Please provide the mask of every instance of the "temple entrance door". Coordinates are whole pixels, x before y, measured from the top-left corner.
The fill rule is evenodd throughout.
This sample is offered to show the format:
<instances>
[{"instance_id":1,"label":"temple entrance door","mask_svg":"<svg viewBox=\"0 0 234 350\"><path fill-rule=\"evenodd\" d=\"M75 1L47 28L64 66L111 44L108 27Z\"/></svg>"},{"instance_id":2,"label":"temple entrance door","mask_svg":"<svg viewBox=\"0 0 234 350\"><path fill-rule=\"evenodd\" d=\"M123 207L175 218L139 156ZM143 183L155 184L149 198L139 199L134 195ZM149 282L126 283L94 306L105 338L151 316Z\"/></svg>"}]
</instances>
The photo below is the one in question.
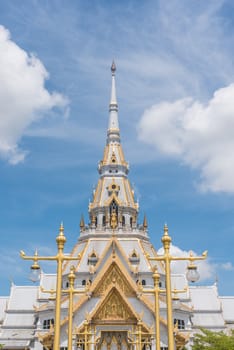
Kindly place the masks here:
<instances>
[{"instance_id":1,"label":"temple entrance door","mask_svg":"<svg viewBox=\"0 0 234 350\"><path fill-rule=\"evenodd\" d=\"M130 350L131 346L128 342L127 336L127 332L125 331L120 332L116 331L103 331L101 334L100 340L97 347L97 350Z\"/></svg>"}]
</instances>

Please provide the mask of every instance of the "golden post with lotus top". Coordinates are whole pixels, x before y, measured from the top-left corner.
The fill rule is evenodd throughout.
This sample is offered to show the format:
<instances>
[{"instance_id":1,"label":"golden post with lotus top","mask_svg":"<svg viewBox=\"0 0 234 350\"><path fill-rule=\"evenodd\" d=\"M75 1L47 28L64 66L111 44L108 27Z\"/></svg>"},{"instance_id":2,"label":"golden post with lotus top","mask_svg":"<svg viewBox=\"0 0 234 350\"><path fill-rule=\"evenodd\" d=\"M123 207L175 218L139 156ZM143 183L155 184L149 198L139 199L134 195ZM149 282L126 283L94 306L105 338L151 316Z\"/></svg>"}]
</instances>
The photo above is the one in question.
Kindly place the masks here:
<instances>
[{"instance_id":1,"label":"golden post with lotus top","mask_svg":"<svg viewBox=\"0 0 234 350\"><path fill-rule=\"evenodd\" d=\"M189 261L189 266L188 264L187 270L188 270L186 275L187 279L191 282L195 282L199 279L199 275L197 271L197 267L194 263L194 261L206 259L207 255L207 250L200 256L194 256L191 252L189 256L183 257L172 256L170 253L170 248L172 240L168 233L168 228L166 224L164 226L164 233L161 240L163 245L164 250L164 254L159 256L154 256L152 257L148 255L147 256L148 259L154 261L163 261L165 266L166 288L166 294L167 316L167 322L168 344L168 350L175 350L174 338L173 331L174 333L173 320L172 302L171 275L171 261ZM155 302L155 313L159 313L159 309L156 309L158 304ZM156 342L157 350L160 349L160 343ZM156 324L158 334L159 330L159 326L160 325ZM156 292L155 297L156 299Z\"/></svg>"},{"instance_id":2,"label":"golden post with lotus top","mask_svg":"<svg viewBox=\"0 0 234 350\"><path fill-rule=\"evenodd\" d=\"M69 261L80 260L80 255L73 257L65 255L63 251L64 250L64 246L66 242L66 238L64 234L64 228L62 223L60 227L58 236L56 237L57 249L57 254L54 256L39 256L36 250L34 256L28 256L22 251L20 251L20 255L22 259L27 260L32 260L33 262L31 267L32 275L32 279L35 283L40 277L40 267L38 261L57 261L56 282L56 292L55 290L56 296L55 314L54 335L54 339L53 350L60 350L60 329L61 307L61 303L62 281L62 266L64 261Z\"/></svg>"}]
</instances>

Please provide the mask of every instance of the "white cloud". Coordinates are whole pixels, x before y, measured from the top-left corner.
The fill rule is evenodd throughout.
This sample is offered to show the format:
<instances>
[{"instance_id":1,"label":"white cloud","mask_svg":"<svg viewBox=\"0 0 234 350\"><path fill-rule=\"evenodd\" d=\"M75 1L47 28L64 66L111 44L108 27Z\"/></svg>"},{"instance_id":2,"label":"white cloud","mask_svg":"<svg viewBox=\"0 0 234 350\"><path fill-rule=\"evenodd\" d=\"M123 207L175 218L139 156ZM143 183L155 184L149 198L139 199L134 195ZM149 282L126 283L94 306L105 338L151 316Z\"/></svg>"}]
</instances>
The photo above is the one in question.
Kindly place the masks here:
<instances>
[{"instance_id":1,"label":"white cloud","mask_svg":"<svg viewBox=\"0 0 234 350\"><path fill-rule=\"evenodd\" d=\"M230 262L226 262L225 264L224 262L221 266L222 269L228 271L233 271L234 269L234 267L232 263Z\"/></svg>"},{"instance_id":2,"label":"white cloud","mask_svg":"<svg viewBox=\"0 0 234 350\"><path fill-rule=\"evenodd\" d=\"M199 260L194 262L197 266L200 277L199 281L202 281L215 277L215 265L210 263L209 259L208 258L204 260ZM187 267L189 263L189 261L181 261L177 260L179 261L172 261L171 264L171 272L174 274L185 274L187 271ZM177 257L189 257L191 251L184 251L179 248L179 247L172 245L171 244L170 253L171 255ZM158 255L163 254L163 248L160 248L157 253L160 254ZM191 253L195 256L199 255L194 252Z\"/></svg>"},{"instance_id":3,"label":"white cloud","mask_svg":"<svg viewBox=\"0 0 234 350\"><path fill-rule=\"evenodd\" d=\"M163 102L155 105L145 111L139 123L138 130L140 139L154 146L159 153L169 156L175 157L191 167L199 170L201 175L200 182L200 188L205 191L222 192L234 192L234 128L234 84L229 85L216 91L211 99L206 104L191 98L181 99L174 102Z\"/></svg>"},{"instance_id":4,"label":"white cloud","mask_svg":"<svg viewBox=\"0 0 234 350\"><path fill-rule=\"evenodd\" d=\"M48 73L40 60L33 55L28 53L22 49L15 43L11 40L9 31L1 25L0 27L0 107L0 156L8 160L10 163L15 164L23 160L27 152L19 148L19 142L28 127L33 123L44 117L54 108L63 108L67 106L68 101L63 95L56 92L50 93L45 87L45 80L48 79Z\"/></svg>"}]
</instances>

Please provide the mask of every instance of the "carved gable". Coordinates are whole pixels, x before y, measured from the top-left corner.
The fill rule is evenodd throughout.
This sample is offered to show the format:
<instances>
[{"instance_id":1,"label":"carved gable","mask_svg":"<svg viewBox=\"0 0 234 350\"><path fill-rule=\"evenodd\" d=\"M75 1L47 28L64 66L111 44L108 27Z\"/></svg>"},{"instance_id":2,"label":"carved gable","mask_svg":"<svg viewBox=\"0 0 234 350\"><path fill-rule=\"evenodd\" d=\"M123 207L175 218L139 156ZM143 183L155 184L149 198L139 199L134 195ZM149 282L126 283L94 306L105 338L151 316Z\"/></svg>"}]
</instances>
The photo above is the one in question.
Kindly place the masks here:
<instances>
[{"instance_id":1,"label":"carved gable","mask_svg":"<svg viewBox=\"0 0 234 350\"><path fill-rule=\"evenodd\" d=\"M110 266L108 270L104 274L98 284L94 291L94 295L98 296L103 295L110 286L112 284L113 286L117 286L126 296L131 296L135 295L135 292L132 287L128 281L127 277L124 274L120 269L116 263L115 262L110 265Z\"/></svg>"},{"instance_id":2,"label":"carved gable","mask_svg":"<svg viewBox=\"0 0 234 350\"><path fill-rule=\"evenodd\" d=\"M96 321L125 321L123 322L130 321L136 321L136 316L128 304L123 298L116 288L113 288L105 299L100 306L97 311L93 318Z\"/></svg>"}]
</instances>

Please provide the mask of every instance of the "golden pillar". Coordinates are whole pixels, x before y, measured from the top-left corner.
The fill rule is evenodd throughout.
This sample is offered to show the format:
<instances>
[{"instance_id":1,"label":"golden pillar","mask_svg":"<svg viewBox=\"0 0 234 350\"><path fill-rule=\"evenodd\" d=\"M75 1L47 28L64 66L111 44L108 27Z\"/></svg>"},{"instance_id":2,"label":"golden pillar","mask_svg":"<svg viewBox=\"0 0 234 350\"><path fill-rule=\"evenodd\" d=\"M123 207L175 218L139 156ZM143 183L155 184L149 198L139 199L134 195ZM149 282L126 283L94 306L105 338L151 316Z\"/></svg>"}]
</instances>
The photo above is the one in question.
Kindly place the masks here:
<instances>
[{"instance_id":1,"label":"golden pillar","mask_svg":"<svg viewBox=\"0 0 234 350\"><path fill-rule=\"evenodd\" d=\"M63 224L61 224L58 236L56 237L57 249L57 254L54 256L39 256L36 250L34 256L26 256L22 250L20 253L21 258L25 260L32 260L33 262L31 269L34 275L36 282L36 276L40 277L40 267L38 261L44 260L47 261L56 261L57 263L56 278L57 276L56 283L56 297L55 314L54 335L54 339L53 350L60 350L60 329L61 307L61 302L62 280L62 266L64 261L80 260L80 256L75 257L71 257L64 254L63 249L64 251L64 246L66 242L66 238L64 234L64 229Z\"/></svg>"},{"instance_id":2,"label":"golden pillar","mask_svg":"<svg viewBox=\"0 0 234 350\"><path fill-rule=\"evenodd\" d=\"M193 262L197 260L202 260L206 259L207 255L207 250L200 256L193 256L190 252L190 256L182 257L172 256L170 253L170 248L172 240L168 233L168 229L167 225L164 225L164 233L161 240L163 245L164 250L164 254L159 256L150 257L149 255L147 256L149 260L156 261L163 261L165 268L166 290L167 317L167 322L168 344L168 350L175 350L174 341L174 337L173 333L174 329L173 320L172 299L171 280L171 270L170 266L172 261L178 261L176 260L184 261L188 261L190 262L188 266L188 271L186 275L189 281L194 282L199 278L199 274L197 272L197 266Z\"/></svg>"}]
</instances>

